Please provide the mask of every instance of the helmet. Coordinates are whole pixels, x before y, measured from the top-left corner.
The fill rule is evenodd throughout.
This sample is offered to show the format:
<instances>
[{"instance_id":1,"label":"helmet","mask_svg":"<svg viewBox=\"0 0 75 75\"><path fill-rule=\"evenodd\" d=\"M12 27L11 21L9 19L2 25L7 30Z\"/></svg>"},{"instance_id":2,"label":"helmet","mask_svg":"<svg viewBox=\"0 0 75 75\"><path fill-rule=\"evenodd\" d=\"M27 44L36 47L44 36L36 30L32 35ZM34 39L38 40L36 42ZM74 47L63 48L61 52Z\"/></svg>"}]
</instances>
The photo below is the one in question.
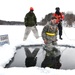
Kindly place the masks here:
<instances>
[{"instance_id":1,"label":"helmet","mask_svg":"<svg viewBox=\"0 0 75 75\"><path fill-rule=\"evenodd\" d=\"M30 11L34 11L33 7L30 7Z\"/></svg>"},{"instance_id":2,"label":"helmet","mask_svg":"<svg viewBox=\"0 0 75 75\"><path fill-rule=\"evenodd\" d=\"M57 10L60 10L60 8L58 7L54 8Z\"/></svg>"}]
</instances>

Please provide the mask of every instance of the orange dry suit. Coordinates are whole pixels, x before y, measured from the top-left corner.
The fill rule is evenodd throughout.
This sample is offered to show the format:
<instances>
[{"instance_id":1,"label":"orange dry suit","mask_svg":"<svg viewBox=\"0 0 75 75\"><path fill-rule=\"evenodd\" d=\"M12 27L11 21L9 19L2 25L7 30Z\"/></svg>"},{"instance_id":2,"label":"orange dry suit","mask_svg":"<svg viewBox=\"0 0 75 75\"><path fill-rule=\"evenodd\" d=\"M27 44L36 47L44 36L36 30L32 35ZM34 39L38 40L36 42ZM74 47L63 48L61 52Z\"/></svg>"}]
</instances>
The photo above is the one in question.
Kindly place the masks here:
<instances>
[{"instance_id":1,"label":"orange dry suit","mask_svg":"<svg viewBox=\"0 0 75 75\"><path fill-rule=\"evenodd\" d=\"M57 13L59 14L55 13L52 15L57 18L56 22L58 25L59 34L59 38L62 39L61 37L62 35L62 23L61 23L63 19L64 21L64 17L63 13L59 13L61 12Z\"/></svg>"},{"instance_id":2,"label":"orange dry suit","mask_svg":"<svg viewBox=\"0 0 75 75\"><path fill-rule=\"evenodd\" d=\"M61 22L63 19L64 21L64 16L61 12L59 15L55 13L52 15L57 18L56 22L57 24Z\"/></svg>"}]
</instances>

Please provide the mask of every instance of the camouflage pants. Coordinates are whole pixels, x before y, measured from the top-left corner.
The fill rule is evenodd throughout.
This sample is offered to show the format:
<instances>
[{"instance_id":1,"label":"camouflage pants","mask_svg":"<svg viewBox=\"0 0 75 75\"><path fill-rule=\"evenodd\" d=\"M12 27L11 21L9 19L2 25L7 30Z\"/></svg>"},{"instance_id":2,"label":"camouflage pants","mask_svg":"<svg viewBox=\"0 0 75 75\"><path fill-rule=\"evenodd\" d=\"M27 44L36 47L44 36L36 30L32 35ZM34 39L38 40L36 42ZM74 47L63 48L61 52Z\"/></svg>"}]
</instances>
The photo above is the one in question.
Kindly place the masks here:
<instances>
[{"instance_id":1,"label":"camouflage pants","mask_svg":"<svg viewBox=\"0 0 75 75\"><path fill-rule=\"evenodd\" d=\"M55 41L48 41L47 44L44 45L44 48L49 51L51 51L53 49L54 45L57 45L57 42Z\"/></svg>"},{"instance_id":2,"label":"camouflage pants","mask_svg":"<svg viewBox=\"0 0 75 75\"><path fill-rule=\"evenodd\" d=\"M56 42L52 41L48 41L47 44L45 44L43 48L46 52L47 56L51 55L52 54L53 54L54 45L58 45L56 43L58 42L54 41Z\"/></svg>"},{"instance_id":3,"label":"camouflage pants","mask_svg":"<svg viewBox=\"0 0 75 75\"><path fill-rule=\"evenodd\" d=\"M48 44L45 44L44 47L45 50L50 51L54 48L53 47L52 43Z\"/></svg>"},{"instance_id":4,"label":"camouflage pants","mask_svg":"<svg viewBox=\"0 0 75 75\"><path fill-rule=\"evenodd\" d=\"M26 27L24 37L24 39L27 39L28 36L31 31L32 30L34 34L34 37L35 35L36 39L39 38L38 31L36 27L37 26L32 26L34 27Z\"/></svg>"}]
</instances>

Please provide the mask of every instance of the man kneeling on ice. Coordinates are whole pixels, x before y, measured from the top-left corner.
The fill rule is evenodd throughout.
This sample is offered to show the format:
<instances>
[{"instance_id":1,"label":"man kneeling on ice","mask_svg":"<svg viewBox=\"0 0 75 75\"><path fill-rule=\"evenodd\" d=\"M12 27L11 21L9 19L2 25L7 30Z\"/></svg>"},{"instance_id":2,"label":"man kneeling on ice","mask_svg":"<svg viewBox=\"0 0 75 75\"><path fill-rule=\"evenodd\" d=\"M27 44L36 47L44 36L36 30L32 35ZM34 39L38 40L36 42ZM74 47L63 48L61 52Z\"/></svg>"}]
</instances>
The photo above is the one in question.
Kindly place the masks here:
<instances>
[{"instance_id":1,"label":"man kneeling on ice","mask_svg":"<svg viewBox=\"0 0 75 75\"><path fill-rule=\"evenodd\" d=\"M52 17L50 23L49 21L43 29L42 33L42 37L44 41L45 44L43 48L46 52L46 55L44 60L41 66L41 67L45 67L58 68L56 69L60 68L61 65L59 61L60 57L60 51L53 46L58 44L57 43L56 40L57 42L57 36L58 28L56 22L56 17Z\"/></svg>"}]
</instances>

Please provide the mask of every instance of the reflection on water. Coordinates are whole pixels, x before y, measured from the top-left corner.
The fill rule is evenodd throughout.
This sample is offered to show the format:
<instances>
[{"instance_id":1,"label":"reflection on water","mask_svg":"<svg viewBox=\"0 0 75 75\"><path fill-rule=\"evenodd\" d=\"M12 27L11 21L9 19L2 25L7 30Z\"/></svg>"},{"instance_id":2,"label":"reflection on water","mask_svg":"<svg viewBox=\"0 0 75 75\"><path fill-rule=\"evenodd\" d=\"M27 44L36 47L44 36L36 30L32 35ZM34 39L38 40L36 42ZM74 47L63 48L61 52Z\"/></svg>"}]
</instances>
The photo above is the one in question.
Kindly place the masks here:
<instances>
[{"instance_id":1,"label":"reflection on water","mask_svg":"<svg viewBox=\"0 0 75 75\"><path fill-rule=\"evenodd\" d=\"M13 59L12 58L12 62L11 60L10 63L5 66L8 67L24 67L35 66L39 66L40 67L42 62L44 59L45 55L45 51L42 50L42 47L36 47L38 48L34 47L27 47L29 48L25 47L19 47L17 50L17 51Z\"/></svg>"},{"instance_id":2,"label":"reflection on water","mask_svg":"<svg viewBox=\"0 0 75 75\"><path fill-rule=\"evenodd\" d=\"M64 50L61 57L60 61L62 64L61 69L75 69L75 58L74 60L75 54L75 48L68 48L64 49Z\"/></svg>"},{"instance_id":3,"label":"reflection on water","mask_svg":"<svg viewBox=\"0 0 75 75\"><path fill-rule=\"evenodd\" d=\"M61 54L59 50L57 48L53 47L52 51L48 51L47 49L47 52L45 56L45 58L41 65L41 67L48 67L58 69L60 69L61 65L60 60Z\"/></svg>"},{"instance_id":4,"label":"reflection on water","mask_svg":"<svg viewBox=\"0 0 75 75\"><path fill-rule=\"evenodd\" d=\"M37 61L37 57L36 56L39 50L39 48L35 48L33 52L30 51L29 48L26 47L24 48L26 53L26 58L25 63L26 67L28 67L35 66Z\"/></svg>"},{"instance_id":5,"label":"reflection on water","mask_svg":"<svg viewBox=\"0 0 75 75\"><path fill-rule=\"evenodd\" d=\"M37 46L33 47L27 47L23 46L18 48L17 47L17 51L14 57L13 59L12 57L12 61L9 61L11 62L7 65L5 66L8 67L26 67L35 66L42 67L40 66L44 67L46 64L47 66L48 61L51 61L49 60L53 58L46 57L46 53L43 49L42 46L39 46L35 47ZM60 69L75 69L75 60L72 58L75 56L75 52L74 48L59 47L58 49L61 51L61 57L59 58L60 57L56 58L59 59L61 64L56 65L54 64L56 66L60 66ZM56 61L52 60L52 62L54 62L58 63ZM44 63L47 63L43 66L41 65ZM52 64L54 63L50 63ZM51 66L50 64L49 66Z\"/></svg>"},{"instance_id":6,"label":"reflection on water","mask_svg":"<svg viewBox=\"0 0 75 75\"><path fill-rule=\"evenodd\" d=\"M25 62L25 58L26 58L25 52L23 48L19 49L18 49L14 57L8 65L5 66L8 67L25 67L25 63L23 62Z\"/></svg>"}]
</instances>

